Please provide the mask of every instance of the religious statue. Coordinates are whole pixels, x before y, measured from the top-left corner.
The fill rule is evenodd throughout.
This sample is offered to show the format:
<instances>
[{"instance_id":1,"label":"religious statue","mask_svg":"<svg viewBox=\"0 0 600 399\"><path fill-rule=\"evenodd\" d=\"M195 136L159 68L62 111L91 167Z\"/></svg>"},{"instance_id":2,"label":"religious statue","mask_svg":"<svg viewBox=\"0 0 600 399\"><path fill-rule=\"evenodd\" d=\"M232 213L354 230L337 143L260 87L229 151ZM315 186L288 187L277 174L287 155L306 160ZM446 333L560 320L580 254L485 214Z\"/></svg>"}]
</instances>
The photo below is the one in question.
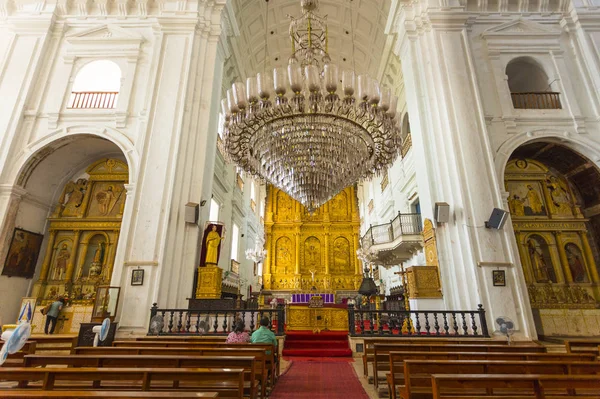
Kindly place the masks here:
<instances>
[{"instance_id":1,"label":"religious statue","mask_svg":"<svg viewBox=\"0 0 600 399\"><path fill-rule=\"evenodd\" d=\"M333 258L334 271L338 273L342 273L347 270L349 263L349 245L346 239L340 237L334 241Z\"/></svg>"},{"instance_id":2,"label":"religious statue","mask_svg":"<svg viewBox=\"0 0 600 399\"><path fill-rule=\"evenodd\" d=\"M544 258L542 250L536 245L536 241L533 239L528 240L528 246L529 254L531 262L535 277L537 282L550 282L549 268Z\"/></svg>"},{"instance_id":3,"label":"religious statue","mask_svg":"<svg viewBox=\"0 0 600 399\"><path fill-rule=\"evenodd\" d=\"M94 254L93 260L89 270L89 277L96 277L102 275L102 269L104 257L104 242L99 242Z\"/></svg>"},{"instance_id":4,"label":"religious statue","mask_svg":"<svg viewBox=\"0 0 600 399\"><path fill-rule=\"evenodd\" d=\"M551 176L547 181L547 185L550 191L551 196L553 204L555 207L558 214L567 215L572 215L571 202L571 198L567 189L563 185L559 179L555 176Z\"/></svg>"},{"instance_id":5,"label":"religious statue","mask_svg":"<svg viewBox=\"0 0 600 399\"><path fill-rule=\"evenodd\" d=\"M514 194L512 198L509 198L509 207L511 211L511 213L515 216L524 216L525 214L525 209L524 204L525 200L521 199L518 195Z\"/></svg>"},{"instance_id":6,"label":"religious statue","mask_svg":"<svg viewBox=\"0 0 600 399\"><path fill-rule=\"evenodd\" d=\"M331 289L331 283L330 276L325 275L323 279L323 285L325 290L328 291Z\"/></svg>"},{"instance_id":7,"label":"religious statue","mask_svg":"<svg viewBox=\"0 0 600 399\"><path fill-rule=\"evenodd\" d=\"M565 251L567 256L568 264L570 270L573 278L573 282L586 282L587 280L584 263L582 259L581 252L577 246L573 244L567 244L565 247Z\"/></svg>"},{"instance_id":8,"label":"religious statue","mask_svg":"<svg viewBox=\"0 0 600 399\"><path fill-rule=\"evenodd\" d=\"M63 279L63 274L66 272L67 264L70 258L70 253L67 244L63 243L60 250L57 254L55 263L53 279L55 280L59 280Z\"/></svg>"},{"instance_id":9,"label":"religious statue","mask_svg":"<svg viewBox=\"0 0 600 399\"><path fill-rule=\"evenodd\" d=\"M287 269L292 263L291 243L290 239L286 237L281 237L277 242L276 269L277 274L284 274L289 272Z\"/></svg>"},{"instance_id":10,"label":"religious statue","mask_svg":"<svg viewBox=\"0 0 600 399\"><path fill-rule=\"evenodd\" d=\"M217 231L217 225L212 225L211 231L207 234L206 243L206 249L205 264L212 264L216 265L218 260L218 252L221 240L221 237Z\"/></svg>"},{"instance_id":11,"label":"religious statue","mask_svg":"<svg viewBox=\"0 0 600 399\"><path fill-rule=\"evenodd\" d=\"M543 203L538 192L534 189L532 185L527 185L528 190L527 194L527 198L529 207L534 215L543 214L544 212Z\"/></svg>"},{"instance_id":12,"label":"religious statue","mask_svg":"<svg viewBox=\"0 0 600 399\"><path fill-rule=\"evenodd\" d=\"M86 179L79 179L75 182L69 182L66 186L58 202L59 202L58 208L65 207L61 214L64 216L73 216L78 215L81 211L81 205L83 201L88 182ZM60 214L59 209L55 213Z\"/></svg>"},{"instance_id":13,"label":"religious statue","mask_svg":"<svg viewBox=\"0 0 600 399\"><path fill-rule=\"evenodd\" d=\"M114 205L114 201L116 197L113 185L109 185L105 187L105 189L100 191L96 194L96 198L98 205L98 210L101 215L106 216L110 213Z\"/></svg>"}]
</instances>

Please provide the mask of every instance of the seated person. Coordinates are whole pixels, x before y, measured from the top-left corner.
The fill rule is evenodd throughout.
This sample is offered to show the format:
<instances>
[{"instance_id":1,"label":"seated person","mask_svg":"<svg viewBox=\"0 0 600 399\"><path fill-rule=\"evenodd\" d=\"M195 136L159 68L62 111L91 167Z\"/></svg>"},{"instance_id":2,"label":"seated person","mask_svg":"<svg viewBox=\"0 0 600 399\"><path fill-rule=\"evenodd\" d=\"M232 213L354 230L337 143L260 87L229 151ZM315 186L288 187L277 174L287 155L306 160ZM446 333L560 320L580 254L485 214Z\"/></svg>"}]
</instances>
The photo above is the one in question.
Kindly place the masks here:
<instances>
[{"instance_id":1,"label":"seated person","mask_svg":"<svg viewBox=\"0 0 600 399\"><path fill-rule=\"evenodd\" d=\"M274 333L269 329L270 321L269 317L263 317L260 321L260 326L257 330L252 333L251 339L251 343L273 344L276 349L278 342L276 338ZM274 357L277 358L277 349L275 351ZM268 351L267 354L271 354Z\"/></svg>"},{"instance_id":2,"label":"seated person","mask_svg":"<svg viewBox=\"0 0 600 399\"><path fill-rule=\"evenodd\" d=\"M225 343L246 343L250 342L250 337L248 333L244 331L245 327L244 321L240 319L237 319L235 324L234 329L228 336Z\"/></svg>"}]
</instances>

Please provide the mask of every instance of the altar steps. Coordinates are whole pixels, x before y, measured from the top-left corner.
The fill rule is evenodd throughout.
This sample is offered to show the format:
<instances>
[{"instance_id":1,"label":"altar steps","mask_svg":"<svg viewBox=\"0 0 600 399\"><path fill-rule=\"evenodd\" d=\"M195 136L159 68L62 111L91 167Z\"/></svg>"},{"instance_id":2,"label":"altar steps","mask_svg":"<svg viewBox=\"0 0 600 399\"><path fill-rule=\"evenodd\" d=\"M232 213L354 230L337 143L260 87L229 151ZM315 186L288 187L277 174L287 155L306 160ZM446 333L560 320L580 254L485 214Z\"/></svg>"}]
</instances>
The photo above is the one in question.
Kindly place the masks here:
<instances>
[{"instance_id":1,"label":"altar steps","mask_svg":"<svg viewBox=\"0 0 600 399\"><path fill-rule=\"evenodd\" d=\"M352 352L349 345L348 336L348 332L336 332L326 331L316 334L311 331L295 331L286 333L282 355L285 356L322 357L345 357L352 356Z\"/></svg>"}]
</instances>

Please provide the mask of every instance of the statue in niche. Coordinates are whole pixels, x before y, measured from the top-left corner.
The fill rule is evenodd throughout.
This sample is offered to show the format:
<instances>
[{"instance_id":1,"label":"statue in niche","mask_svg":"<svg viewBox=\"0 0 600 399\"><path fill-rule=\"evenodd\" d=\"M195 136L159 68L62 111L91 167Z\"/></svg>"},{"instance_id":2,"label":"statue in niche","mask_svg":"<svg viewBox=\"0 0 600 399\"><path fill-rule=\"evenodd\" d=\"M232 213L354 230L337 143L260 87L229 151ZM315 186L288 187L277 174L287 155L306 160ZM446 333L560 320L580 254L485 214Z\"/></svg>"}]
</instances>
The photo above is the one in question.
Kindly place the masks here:
<instances>
[{"instance_id":1,"label":"statue in niche","mask_svg":"<svg viewBox=\"0 0 600 399\"><path fill-rule=\"evenodd\" d=\"M99 214L103 216L108 216L114 207L116 202L117 198L115 191L114 185L110 184L105 186L103 190L99 191L96 195L98 210Z\"/></svg>"},{"instance_id":2,"label":"statue in niche","mask_svg":"<svg viewBox=\"0 0 600 399\"><path fill-rule=\"evenodd\" d=\"M333 272L340 273L344 272L348 269L350 256L349 255L349 243L344 237L340 237L335 240L334 244L333 253L333 266L334 264Z\"/></svg>"},{"instance_id":3,"label":"statue in niche","mask_svg":"<svg viewBox=\"0 0 600 399\"><path fill-rule=\"evenodd\" d=\"M570 243L565 245L565 250L568 262L568 265L574 282L587 282L587 278L584 263L582 254L580 249L574 244Z\"/></svg>"},{"instance_id":4,"label":"statue in niche","mask_svg":"<svg viewBox=\"0 0 600 399\"><path fill-rule=\"evenodd\" d=\"M556 282L553 271L548 261L549 261L548 257L537 238L531 237L527 243L529 255L535 278L537 283L548 282Z\"/></svg>"},{"instance_id":5,"label":"statue in niche","mask_svg":"<svg viewBox=\"0 0 600 399\"><path fill-rule=\"evenodd\" d=\"M315 237L309 237L305 242L305 267L310 270L312 269L316 271L320 270L321 266L320 249L320 241Z\"/></svg>"},{"instance_id":6,"label":"statue in niche","mask_svg":"<svg viewBox=\"0 0 600 399\"><path fill-rule=\"evenodd\" d=\"M572 200L567 188L564 185L556 176L550 176L546 183L551 195L552 201L556 209L557 214L564 215L572 215L572 210L571 206Z\"/></svg>"},{"instance_id":7,"label":"statue in niche","mask_svg":"<svg viewBox=\"0 0 600 399\"><path fill-rule=\"evenodd\" d=\"M71 254L66 243L62 243L61 247L56 256L54 268L53 279L56 280L62 280L66 271L67 265L69 261Z\"/></svg>"},{"instance_id":8,"label":"statue in niche","mask_svg":"<svg viewBox=\"0 0 600 399\"><path fill-rule=\"evenodd\" d=\"M99 242L96 251L95 249L93 260L89 270L89 278L101 276L102 272L102 267L105 253L104 242Z\"/></svg>"},{"instance_id":9,"label":"statue in niche","mask_svg":"<svg viewBox=\"0 0 600 399\"><path fill-rule=\"evenodd\" d=\"M543 203L537 190L531 185L527 185L527 199L528 205L533 215L541 215L545 214Z\"/></svg>"},{"instance_id":10,"label":"statue in niche","mask_svg":"<svg viewBox=\"0 0 600 399\"><path fill-rule=\"evenodd\" d=\"M291 240L287 237L282 237L277 241L276 264L276 272L279 274L284 274L290 272L288 270L292 263L292 255Z\"/></svg>"},{"instance_id":11,"label":"statue in niche","mask_svg":"<svg viewBox=\"0 0 600 399\"><path fill-rule=\"evenodd\" d=\"M219 248L221 240L221 237L217 231L217 225L212 225L211 231L207 233L206 244L206 249L205 264L217 264L218 260L218 256Z\"/></svg>"},{"instance_id":12,"label":"statue in niche","mask_svg":"<svg viewBox=\"0 0 600 399\"><path fill-rule=\"evenodd\" d=\"M63 207L62 216L75 216L80 214L83 201L88 184L87 179L79 179L75 182L71 181L65 187L61 196L58 201L59 204L59 208Z\"/></svg>"}]
</instances>

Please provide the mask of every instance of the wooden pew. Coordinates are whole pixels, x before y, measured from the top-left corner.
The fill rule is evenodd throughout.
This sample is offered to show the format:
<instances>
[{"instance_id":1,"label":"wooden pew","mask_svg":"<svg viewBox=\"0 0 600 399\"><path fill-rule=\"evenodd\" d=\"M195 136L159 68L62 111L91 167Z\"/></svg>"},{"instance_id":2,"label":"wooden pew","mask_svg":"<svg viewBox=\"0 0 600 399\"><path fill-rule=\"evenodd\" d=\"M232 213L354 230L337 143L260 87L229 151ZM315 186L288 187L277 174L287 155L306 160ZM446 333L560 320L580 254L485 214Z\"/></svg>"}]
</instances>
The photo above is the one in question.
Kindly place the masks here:
<instances>
[{"instance_id":1,"label":"wooden pew","mask_svg":"<svg viewBox=\"0 0 600 399\"><path fill-rule=\"evenodd\" d=\"M363 363L363 368L364 376L368 378L368 364L373 362L375 344L419 344L424 343L455 344L477 344L500 345L507 345L507 340L494 340L490 338L479 338L441 337L428 337L430 338L416 337L386 338L364 338L364 353L362 357Z\"/></svg>"},{"instance_id":2,"label":"wooden pew","mask_svg":"<svg viewBox=\"0 0 600 399\"><path fill-rule=\"evenodd\" d=\"M37 391L29 389L25 390L6 390L2 391L2 398L20 398L24 399L41 398L46 398L67 399L71 398L78 399L84 398L107 399L160 399L179 398L183 399L204 398L218 398L218 392L207 392L163 391L159 392L155 391L151 392L119 391L79 391L75 390L63 391L58 390L52 391Z\"/></svg>"},{"instance_id":3,"label":"wooden pew","mask_svg":"<svg viewBox=\"0 0 600 399\"><path fill-rule=\"evenodd\" d=\"M600 356L600 339L570 339L565 341L565 346L568 353L580 353L582 352L595 354L596 356Z\"/></svg>"},{"instance_id":4,"label":"wooden pew","mask_svg":"<svg viewBox=\"0 0 600 399\"><path fill-rule=\"evenodd\" d=\"M36 347L36 342L32 341L27 341L21 350L13 354L9 354L7 359L2 366L5 367L18 367L23 365L24 361L24 356L28 354L34 354Z\"/></svg>"},{"instance_id":5,"label":"wooden pew","mask_svg":"<svg viewBox=\"0 0 600 399\"><path fill-rule=\"evenodd\" d=\"M488 360L495 361L499 360L508 361L515 361L519 360L526 361L559 362L565 363L580 362L593 362L596 356L589 354L540 353L510 353L494 352L490 353L482 352L389 352L390 372L386 374L386 378L391 399L396 399L396 386L401 385L404 380L404 360Z\"/></svg>"},{"instance_id":6,"label":"wooden pew","mask_svg":"<svg viewBox=\"0 0 600 399\"><path fill-rule=\"evenodd\" d=\"M212 342L208 343L201 340L185 341L177 341L165 340L151 341L147 340L143 341L134 341L121 340L113 342L113 347L186 347L219 348L259 347L267 349L273 353L274 353L279 349L269 344L257 344L245 343L233 344L222 342ZM267 359L267 368L272 371L275 380L278 378L280 371L279 357L272 356Z\"/></svg>"},{"instance_id":7,"label":"wooden pew","mask_svg":"<svg viewBox=\"0 0 600 399\"><path fill-rule=\"evenodd\" d=\"M513 374L517 373L524 374L590 375L600 373L600 362L577 362L567 363L559 361L525 361L519 360L515 361L497 360L405 360L404 365L404 384L399 389L401 399L411 399L432 393L432 374L443 373L459 375L482 374ZM476 389L472 394L479 394Z\"/></svg>"},{"instance_id":8,"label":"wooden pew","mask_svg":"<svg viewBox=\"0 0 600 399\"><path fill-rule=\"evenodd\" d=\"M157 355L180 356L190 355L199 356L254 356L264 362L265 368L261 370L259 374L262 382L262 394L265 395L267 382L272 386L274 385L274 378L268 379L268 371L271 370L271 375L275 374L275 364L273 358L272 346L259 344L245 346L239 345L221 348L217 347L212 347L208 348L195 346L171 348L159 347L78 347L74 349L74 354L83 355L96 355L100 354L117 355ZM271 349L270 354L265 353Z\"/></svg>"},{"instance_id":9,"label":"wooden pew","mask_svg":"<svg viewBox=\"0 0 600 399\"><path fill-rule=\"evenodd\" d=\"M135 390L139 391L160 390L179 390L213 392L218 392L220 398L243 398L244 384L244 369L182 368L178 369L170 368L1 368L0 373L0 380L19 382L19 388L27 388L30 381L42 381L41 385L32 385L31 389L52 390L112 390ZM3 394L3 387L0 391L0 398Z\"/></svg>"},{"instance_id":10,"label":"wooden pew","mask_svg":"<svg viewBox=\"0 0 600 399\"><path fill-rule=\"evenodd\" d=\"M264 370L264 361L252 356L183 356L137 355L27 355L24 359L25 367L44 367L58 365L73 367L107 367L114 368L118 367L131 368L139 367L152 368L226 368L243 369L245 377L245 387L248 391L250 398L257 398L258 380L263 388L266 383L266 373L256 372Z\"/></svg>"},{"instance_id":11,"label":"wooden pew","mask_svg":"<svg viewBox=\"0 0 600 399\"><path fill-rule=\"evenodd\" d=\"M45 335L35 335L30 338L30 341L36 341L36 353L52 351L70 351L77 346L78 340L77 336L46 335Z\"/></svg>"},{"instance_id":12,"label":"wooden pew","mask_svg":"<svg viewBox=\"0 0 600 399\"><path fill-rule=\"evenodd\" d=\"M193 342L225 342L228 336L210 335L190 336L184 335L180 336L166 335L160 335L158 336L154 335L152 336L137 337L132 340L137 341L154 341L163 340L170 341Z\"/></svg>"},{"instance_id":13,"label":"wooden pew","mask_svg":"<svg viewBox=\"0 0 600 399\"><path fill-rule=\"evenodd\" d=\"M486 374L461 375L449 374L433 374L432 379L432 389L433 399L470 399L479 398L526 399L531 398L540 399L575 398L597 399L600 388L600 378L596 375L560 375ZM470 393L478 389L478 394L474 396ZM557 390L563 391L562 395L556 395ZM460 394L464 390L466 394Z\"/></svg>"},{"instance_id":14,"label":"wooden pew","mask_svg":"<svg viewBox=\"0 0 600 399\"><path fill-rule=\"evenodd\" d=\"M394 351L443 352L493 352L516 353L528 352L529 353L545 353L547 348L537 345L513 345L459 344L421 343L415 344L375 344L374 348L373 369L374 379L373 383L376 388L378 387L379 377L382 373L388 372L390 367L389 360L389 352Z\"/></svg>"}]
</instances>

